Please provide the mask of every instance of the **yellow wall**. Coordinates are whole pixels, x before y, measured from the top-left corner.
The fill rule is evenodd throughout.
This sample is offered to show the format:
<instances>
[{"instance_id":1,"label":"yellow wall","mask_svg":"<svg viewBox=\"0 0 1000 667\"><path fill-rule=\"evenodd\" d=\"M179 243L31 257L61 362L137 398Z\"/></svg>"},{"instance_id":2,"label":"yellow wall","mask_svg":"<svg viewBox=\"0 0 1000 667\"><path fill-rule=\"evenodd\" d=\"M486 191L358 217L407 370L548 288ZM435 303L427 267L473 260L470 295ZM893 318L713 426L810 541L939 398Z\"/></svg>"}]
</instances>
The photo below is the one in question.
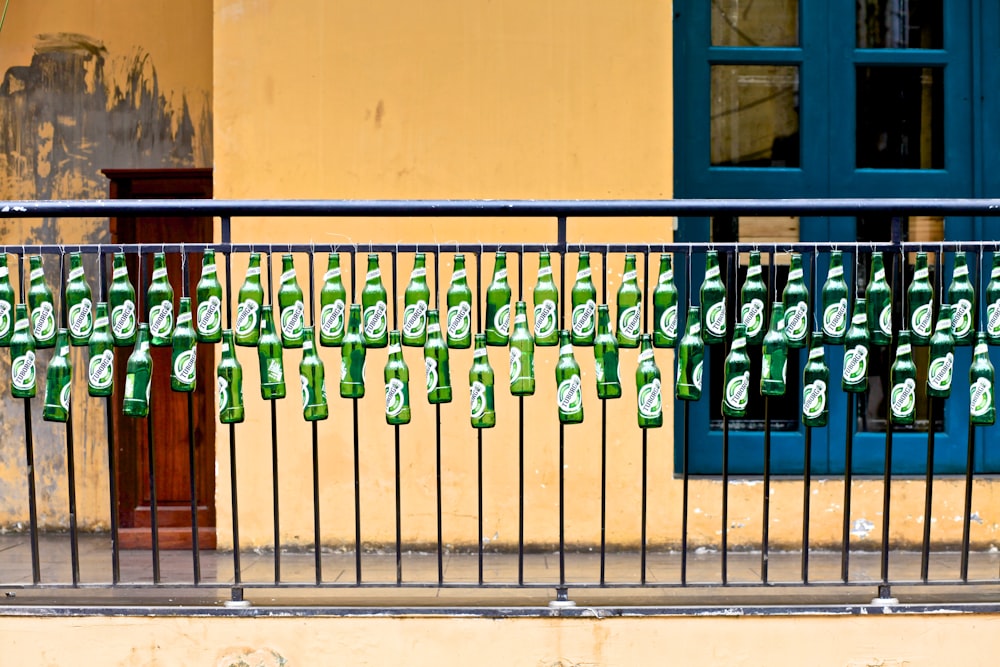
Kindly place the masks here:
<instances>
[{"instance_id":1,"label":"yellow wall","mask_svg":"<svg viewBox=\"0 0 1000 667\"><path fill-rule=\"evenodd\" d=\"M366 665L408 664L414 667L475 664L484 667L591 667L647 665L752 665L838 667L914 667L948 665L993 665L999 645L1000 617L993 615L794 616L770 617L713 617L574 619L498 619L442 617L216 619L197 618L34 618L0 617L6 662L19 665L212 665L218 667L269 667L331 664Z\"/></svg>"}]
</instances>

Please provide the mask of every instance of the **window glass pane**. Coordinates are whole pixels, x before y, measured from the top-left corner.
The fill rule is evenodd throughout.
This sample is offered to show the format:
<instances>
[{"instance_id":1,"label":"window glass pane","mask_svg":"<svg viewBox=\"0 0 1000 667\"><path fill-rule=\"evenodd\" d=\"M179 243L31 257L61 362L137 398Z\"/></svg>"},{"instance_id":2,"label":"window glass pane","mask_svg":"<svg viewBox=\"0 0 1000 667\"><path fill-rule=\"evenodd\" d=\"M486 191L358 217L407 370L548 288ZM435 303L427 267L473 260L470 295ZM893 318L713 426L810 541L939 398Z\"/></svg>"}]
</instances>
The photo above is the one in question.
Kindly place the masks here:
<instances>
[{"instance_id":1,"label":"window glass pane","mask_svg":"<svg viewBox=\"0 0 1000 667\"><path fill-rule=\"evenodd\" d=\"M798 0L716 0L712 3L712 46L764 47L793 46L798 45Z\"/></svg>"},{"instance_id":2,"label":"window glass pane","mask_svg":"<svg viewBox=\"0 0 1000 667\"><path fill-rule=\"evenodd\" d=\"M906 48L939 49L943 48L942 26L942 0L856 0L857 47L862 48Z\"/></svg>"},{"instance_id":3,"label":"window glass pane","mask_svg":"<svg viewBox=\"0 0 1000 667\"><path fill-rule=\"evenodd\" d=\"M935 67L883 67L858 67L856 76L857 98L856 162L858 168L908 169L944 169L943 94L943 69Z\"/></svg>"},{"instance_id":4,"label":"window glass pane","mask_svg":"<svg viewBox=\"0 0 1000 667\"><path fill-rule=\"evenodd\" d=\"M894 359L895 347L873 346L869 365L869 391L859 398L857 406L856 430L870 432L884 432L886 427L887 393L890 369ZM913 359L917 369L916 423L911 426L894 426L894 430L927 432L929 421L926 387L929 348L925 346L913 346ZM892 286L894 298L893 304L894 330L898 331L902 326L906 290L913 278L915 252L908 257L904 272L904 284L899 284L899 257L886 257L886 272ZM944 220L938 217L915 216L902 221L902 240L907 241L934 242L943 240ZM857 219L857 238L859 242L890 240L891 219L874 217ZM858 264L858 288L863 294L867 285L871 261L871 253L861 253ZM928 258L931 283L934 289L935 302L940 303L936 254L930 252ZM935 420L935 431L944 431L944 420L940 408Z\"/></svg>"},{"instance_id":5,"label":"window glass pane","mask_svg":"<svg viewBox=\"0 0 1000 667\"><path fill-rule=\"evenodd\" d=\"M770 167L798 167L800 163L799 150L799 113L798 108L799 72L796 66L742 65L719 65L711 67L711 164L717 166Z\"/></svg>"}]
</instances>

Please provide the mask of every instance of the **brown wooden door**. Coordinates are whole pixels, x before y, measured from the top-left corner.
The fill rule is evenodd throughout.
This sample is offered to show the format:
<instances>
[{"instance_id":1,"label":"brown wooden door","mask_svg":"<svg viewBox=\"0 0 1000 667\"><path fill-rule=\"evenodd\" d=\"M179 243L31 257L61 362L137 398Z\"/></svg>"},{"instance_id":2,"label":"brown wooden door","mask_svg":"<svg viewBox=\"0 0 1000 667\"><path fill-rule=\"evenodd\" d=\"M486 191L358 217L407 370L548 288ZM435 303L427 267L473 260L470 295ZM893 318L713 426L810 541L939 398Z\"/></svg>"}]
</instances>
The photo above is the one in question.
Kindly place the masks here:
<instances>
[{"instance_id":1,"label":"brown wooden door","mask_svg":"<svg viewBox=\"0 0 1000 667\"><path fill-rule=\"evenodd\" d=\"M153 361L150 418L142 419L123 416L121 400L115 402L114 432L117 461L119 536L121 548L149 548L151 544L151 514L149 434L153 433L159 548L191 548L192 492L191 441L194 448L194 475L198 509L199 547L215 549L214 467L215 463L214 377L215 351L211 344L199 344L197 359L198 389L192 394L173 392L170 387L171 348L150 348ZM110 180L110 199L174 198L212 198L212 169L121 170L111 169L102 171ZM111 243L144 243L213 242L213 219L144 217L111 219ZM139 313L145 313L145 290L151 278L152 255L144 255L141 291L136 256L129 256L129 273L137 292ZM176 314L182 290L182 267L180 254L172 253L167 256L168 275L175 293L174 309ZM188 255L188 295L193 295L200 276L201 253ZM129 347L116 356L115 383L123 388Z\"/></svg>"}]
</instances>

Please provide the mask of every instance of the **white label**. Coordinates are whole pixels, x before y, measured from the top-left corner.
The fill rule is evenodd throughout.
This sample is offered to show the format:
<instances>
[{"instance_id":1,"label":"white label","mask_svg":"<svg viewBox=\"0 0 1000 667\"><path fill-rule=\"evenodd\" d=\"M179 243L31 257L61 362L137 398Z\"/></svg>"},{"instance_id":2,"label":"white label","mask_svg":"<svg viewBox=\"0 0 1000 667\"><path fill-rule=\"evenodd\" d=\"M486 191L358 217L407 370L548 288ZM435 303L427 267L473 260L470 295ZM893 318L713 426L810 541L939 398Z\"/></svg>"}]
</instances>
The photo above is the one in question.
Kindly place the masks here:
<instances>
[{"instance_id":1,"label":"white label","mask_svg":"<svg viewBox=\"0 0 1000 667\"><path fill-rule=\"evenodd\" d=\"M507 269L501 269L496 271L494 275L494 282L499 282L507 280Z\"/></svg>"},{"instance_id":2,"label":"white label","mask_svg":"<svg viewBox=\"0 0 1000 667\"><path fill-rule=\"evenodd\" d=\"M988 379L979 376L976 381L970 388L970 414L973 416L982 416L988 413L992 406L993 402L993 395L991 383Z\"/></svg>"},{"instance_id":3,"label":"white label","mask_svg":"<svg viewBox=\"0 0 1000 667\"><path fill-rule=\"evenodd\" d=\"M366 277L366 281L373 281L379 279L381 275L379 267L369 271L368 270Z\"/></svg>"},{"instance_id":4,"label":"white label","mask_svg":"<svg viewBox=\"0 0 1000 667\"><path fill-rule=\"evenodd\" d=\"M641 417L648 419L658 419L662 413L661 382L655 377L650 383L643 385L638 392L638 410Z\"/></svg>"},{"instance_id":5,"label":"white label","mask_svg":"<svg viewBox=\"0 0 1000 667\"><path fill-rule=\"evenodd\" d=\"M572 329L574 334L583 337L587 337L593 334L596 326L596 303L592 300L588 300L584 303L580 304L573 309L572 314Z\"/></svg>"},{"instance_id":6,"label":"white label","mask_svg":"<svg viewBox=\"0 0 1000 667\"><path fill-rule=\"evenodd\" d=\"M38 268L30 270L30 280L33 281L40 279L44 277L44 268Z\"/></svg>"},{"instance_id":7,"label":"white label","mask_svg":"<svg viewBox=\"0 0 1000 667\"><path fill-rule=\"evenodd\" d=\"M81 266L70 270L69 275L69 280L76 280L84 276L84 270Z\"/></svg>"},{"instance_id":8,"label":"white label","mask_svg":"<svg viewBox=\"0 0 1000 667\"><path fill-rule=\"evenodd\" d=\"M484 358L488 356L488 351L484 348L476 348L473 353L473 359L479 359Z\"/></svg>"},{"instance_id":9,"label":"white label","mask_svg":"<svg viewBox=\"0 0 1000 667\"><path fill-rule=\"evenodd\" d=\"M440 331L440 326L437 322L432 324L427 325L427 333L439 333Z\"/></svg>"},{"instance_id":10,"label":"white label","mask_svg":"<svg viewBox=\"0 0 1000 667\"><path fill-rule=\"evenodd\" d=\"M167 277L167 268L159 268L154 270L152 273L152 279L155 280L163 279Z\"/></svg>"},{"instance_id":11,"label":"white label","mask_svg":"<svg viewBox=\"0 0 1000 667\"><path fill-rule=\"evenodd\" d=\"M452 281L453 283L461 279L466 278L466 269L458 269L453 272L452 277Z\"/></svg>"},{"instance_id":12,"label":"white label","mask_svg":"<svg viewBox=\"0 0 1000 667\"><path fill-rule=\"evenodd\" d=\"M825 409L826 404L827 384L818 378L817 380L803 388L803 414L806 418L813 419L820 417Z\"/></svg>"},{"instance_id":13,"label":"white label","mask_svg":"<svg viewBox=\"0 0 1000 667\"><path fill-rule=\"evenodd\" d=\"M658 282L661 284L665 284L670 283L673 279L673 270L669 270L662 273L659 277Z\"/></svg>"},{"instance_id":14,"label":"white label","mask_svg":"<svg viewBox=\"0 0 1000 667\"><path fill-rule=\"evenodd\" d=\"M204 264L202 268L202 276L205 277L216 274L216 264Z\"/></svg>"},{"instance_id":15,"label":"white label","mask_svg":"<svg viewBox=\"0 0 1000 667\"><path fill-rule=\"evenodd\" d=\"M929 269L927 268L916 269L913 277L914 281L923 280L927 280L929 276Z\"/></svg>"},{"instance_id":16,"label":"white label","mask_svg":"<svg viewBox=\"0 0 1000 667\"><path fill-rule=\"evenodd\" d=\"M897 356L905 355L911 354L911 345L909 344L898 345L897 352Z\"/></svg>"},{"instance_id":17,"label":"white label","mask_svg":"<svg viewBox=\"0 0 1000 667\"><path fill-rule=\"evenodd\" d=\"M928 383L931 388L941 391L946 391L951 388L954 363L954 356L950 351L943 356L931 360L928 371Z\"/></svg>"},{"instance_id":18,"label":"white label","mask_svg":"<svg viewBox=\"0 0 1000 667\"><path fill-rule=\"evenodd\" d=\"M893 386L891 392L891 408L892 416L898 418L904 418L908 417L913 413L915 406L915 381L911 378L904 379L904 381Z\"/></svg>"},{"instance_id":19,"label":"white label","mask_svg":"<svg viewBox=\"0 0 1000 667\"><path fill-rule=\"evenodd\" d=\"M280 283L293 282L296 276L296 272L294 268L282 272L280 279Z\"/></svg>"},{"instance_id":20,"label":"white label","mask_svg":"<svg viewBox=\"0 0 1000 667\"><path fill-rule=\"evenodd\" d=\"M623 278L623 282L631 282L636 280L637 276L637 272L633 270L624 273Z\"/></svg>"},{"instance_id":21,"label":"white label","mask_svg":"<svg viewBox=\"0 0 1000 667\"><path fill-rule=\"evenodd\" d=\"M557 389L557 401L560 412L567 413L574 413L582 409L582 393L581 388L582 384L579 375L575 374L560 383Z\"/></svg>"},{"instance_id":22,"label":"white label","mask_svg":"<svg viewBox=\"0 0 1000 667\"><path fill-rule=\"evenodd\" d=\"M717 266L713 266L706 270L705 278L706 280L718 277L720 274L720 268Z\"/></svg>"},{"instance_id":23,"label":"white label","mask_svg":"<svg viewBox=\"0 0 1000 667\"><path fill-rule=\"evenodd\" d=\"M622 310L619 316L618 329L619 333L626 339L632 341L637 340L640 332L641 311L640 306L636 305Z\"/></svg>"},{"instance_id":24,"label":"white label","mask_svg":"<svg viewBox=\"0 0 1000 667\"><path fill-rule=\"evenodd\" d=\"M762 268L759 264L757 265L752 265L748 267L747 274L747 278L758 276L762 274Z\"/></svg>"},{"instance_id":25,"label":"white label","mask_svg":"<svg viewBox=\"0 0 1000 667\"><path fill-rule=\"evenodd\" d=\"M842 276L844 271L842 266L834 266L836 267L831 267L828 273L828 278L833 278Z\"/></svg>"},{"instance_id":26,"label":"white label","mask_svg":"<svg viewBox=\"0 0 1000 667\"><path fill-rule=\"evenodd\" d=\"M248 267L246 274L247 277L258 276L260 275L261 271L260 267Z\"/></svg>"},{"instance_id":27,"label":"white label","mask_svg":"<svg viewBox=\"0 0 1000 667\"><path fill-rule=\"evenodd\" d=\"M962 265L955 267L953 275L956 277L963 277L969 275L969 270L967 265Z\"/></svg>"},{"instance_id":28,"label":"white label","mask_svg":"<svg viewBox=\"0 0 1000 667\"><path fill-rule=\"evenodd\" d=\"M413 268L411 275L411 279L416 278L422 277L426 276L426 268L424 267ZM339 270L336 270L338 276L339 274Z\"/></svg>"},{"instance_id":29,"label":"white label","mask_svg":"<svg viewBox=\"0 0 1000 667\"><path fill-rule=\"evenodd\" d=\"M560 347L560 355L572 355L573 351L573 348L571 344L568 344Z\"/></svg>"},{"instance_id":30,"label":"white label","mask_svg":"<svg viewBox=\"0 0 1000 667\"><path fill-rule=\"evenodd\" d=\"M591 269L589 268L579 269L577 275L577 282L585 279L589 279L591 275Z\"/></svg>"},{"instance_id":31,"label":"white label","mask_svg":"<svg viewBox=\"0 0 1000 667\"><path fill-rule=\"evenodd\" d=\"M843 381L848 384L855 385L864 381L867 373L867 360L868 352L867 348L862 345L857 345L856 347L845 351L843 366Z\"/></svg>"},{"instance_id":32,"label":"white label","mask_svg":"<svg viewBox=\"0 0 1000 667\"><path fill-rule=\"evenodd\" d=\"M540 338L549 336L555 331L556 325L556 305L554 301L547 299L538 304L534 307L534 330L535 336Z\"/></svg>"},{"instance_id":33,"label":"white label","mask_svg":"<svg viewBox=\"0 0 1000 667\"><path fill-rule=\"evenodd\" d=\"M128 272L127 267L118 267L113 270L113 280L117 280L128 277Z\"/></svg>"},{"instance_id":34,"label":"white label","mask_svg":"<svg viewBox=\"0 0 1000 667\"><path fill-rule=\"evenodd\" d=\"M551 276L553 271L551 266L545 266L538 269L538 277Z\"/></svg>"},{"instance_id":35,"label":"white label","mask_svg":"<svg viewBox=\"0 0 1000 667\"><path fill-rule=\"evenodd\" d=\"M341 276L341 270L338 266L338 268L329 269L324 275L324 281L328 281L334 278Z\"/></svg>"},{"instance_id":36,"label":"white label","mask_svg":"<svg viewBox=\"0 0 1000 667\"><path fill-rule=\"evenodd\" d=\"M737 411L742 411L746 409L749 398L749 371L745 371L742 375L737 376L731 379L726 385L724 395L724 400L729 407Z\"/></svg>"},{"instance_id":37,"label":"white label","mask_svg":"<svg viewBox=\"0 0 1000 667\"><path fill-rule=\"evenodd\" d=\"M796 269L793 269L789 271L788 277L788 281L799 280L803 279L803 271L800 267Z\"/></svg>"}]
</instances>

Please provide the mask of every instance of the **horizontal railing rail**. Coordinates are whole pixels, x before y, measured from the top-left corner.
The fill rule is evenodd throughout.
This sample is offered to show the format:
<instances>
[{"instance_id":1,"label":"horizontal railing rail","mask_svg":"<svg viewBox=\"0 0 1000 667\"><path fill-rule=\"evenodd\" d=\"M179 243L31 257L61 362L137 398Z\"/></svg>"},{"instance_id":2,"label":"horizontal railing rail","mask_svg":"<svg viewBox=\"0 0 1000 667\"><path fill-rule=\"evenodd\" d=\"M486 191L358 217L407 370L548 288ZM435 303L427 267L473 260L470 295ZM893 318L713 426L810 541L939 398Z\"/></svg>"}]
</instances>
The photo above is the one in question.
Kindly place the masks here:
<instances>
[{"instance_id":1,"label":"horizontal railing rail","mask_svg":"<svg viewBox=\"0 0 1000 667\"><path fill-rule=\"evenodd\" d=\"M895 416L895 380L906 376L923 386L934 373L905 365L916 307L930 303L929 322L938 321L942 305L958 306L965 283L945 285L945 273L961 276L953 267L969 266L971 296L967 310L973 331L985 333L982 345L1000 344L1000 325L994 335L993 301L1000 298L1000 282L996 296L985 254L1000 255L1000 238L972 240L904 240L903 220L908 216L1000 217L1000 200L942 199L788 199L778 200L520 201L507 200L347 201L150 200L9 202L0 205L0 218L73 218L210 217L221 220L220 242L21 244L0 241L0 257L9 262L0 279L0 325L6 314L10 334L21 334L17 340L9 340L0 329L0 344L11 348L6 391L0 395L3 423L19 425L4 432L0 463L23 473L25 508L14 507L8 516L23 514L25 531L19 532L13 519L6 535L0 533L0 590L93 589L200 589L229 591L236 602L243 599L245 589L345 589L386 587L494 589L539 588L556 590L556 603L568 603L570 589L707 589L756 587L791 591L819 586L872 587L880 600L891 600L893 586L1000 586L1000 563L984 544L989 538L973 540L973 523L982 521L972 505L975 486L992 483L989 470L984 470L977 444L995 437L993 424L975 414L975 380L963 383L971 368L958 366L953 332L947 359L948 391L922 388L910 393L926 402L918 408L923 430L914 431L912 415ZM715 386L742 373L757 382L764 361L739 358L745 342L733 331L745 323L747 253L761 278L762 320L772 303L781 303L784 309L796 309L801 301L778 285L797 283L804 291L805 331L824 331L827 287L832 277L828 266L832 257L844 258L846 331L857 297L871 296L870 285L884 279L891 316L887 340L879 343L876 318L868 317L865 353L884 357L880 380L889 382L881 416L865 413L877 425L864 433L880 439L881 472L856 472L854 440L862 404L871 394L857 393L826 367L823 404L830 414L803 422L803 402L819 395L802 394L809 374L810 347L816 347L838 369L844 343L833 334L834 342L805 338L798 347L782 328L794 318L778 315L777 338L750 341L748 347L765 359L775 359L778 352L801 362L796 378L781 378L781 392L760 397L763 413L751 424L746 408L727 404L725 389ZM135 323L150 327L155 319L156 290L166 280L174 291L168 298L176 314L180 297L189 301L195 329L215 317L229 342L221 342L222 362L212 377L197 376L190 384L215 396L213 429L220 445L216 471L198 468L193 393L184 388L175 366L153 368L152 374L170 375L178 384L171 391L187 394L186 408L170 416L184 427L168 433L156 431L150 416L167 394L136 395L134 382L149 382L141 347L124 336L108 345L92 338L93 320L85 334L75 330L85 318L76 307L85 291L89 310L105 303L112 328L116 327L113 292L124 281L133 286ZM736 217L745 216L800 216L802 230L814 223L809 217L881 216L887 218L885 241L731 241L665 242L659 237L648 242L569 242L568 223L577 218L663 218L664 227L690 223L670 218ZM400 219L442 217L547 219L552 241L428 241L397 243L360 241L365 231L354 227L351 242L328 243L232 241L242 218L284 219L293 217L370 218ZM119 532L120 492L115 479L122 453L115 449L127 419L130 433L143 432L141 458L147 462L149 549L123 549ZM189 517L190 547L179 551L162 549L160 520L167 502L158 498L157 458L165 437L183 437L188 453L186 473L191 489L191 505L180 509ZM79 527L78 488L93 489L79 479L79 428L84 427L86 439L103 438L107 516L93 525L107 527L108 533L90 534ZM39 516L39 503L48 502L38 487L38 445L60 436L65 442L57 469L66 488L66 535L45 528ZM511 358L527 354L540 361L538 373L531 361L531 392L519 383L513 395L501 364L487 370L475 367L495 347L515 348L512 338L522 322L510 313L506 332L492 316L499 310L515 311L518 303L525 304L530 353L518 348ZM219 515L230 514L224 531L233 548L215 554L201 549L203 510L198 503L196 483L200 476L216 474L226 491L218 500ZM236 283L257 275L256 307L273 307L277 348L262 352L255 335L229 340L247 300ZM262 373L268 373L266 354L276 354L283 367L284 395L261 395L264 412L246 421L226 400L258 392L251 366L260 359ZM933 539L934 489L945 474L954 476L962 506L949 509L961 525L959 538ZM567 342L541 344L535 319L540 301L537 291L543 254L552 261L551 288L557 296L552 316L557 330L566 332ZM469 393L470 409L448 404L452 398L423 398L408 373L449 363L455 395ZM817 515L812 503L820 482L833 480L844 485L836 506L824 511L838 514L837 539L817 539L810 532ZM794 399L794 433L803 456L799 473L775 467L775 444L788 434L776 429L778 407ZM861 483L880 483L878 539L861 543L851 535L873 531L855 526L852 504ZM485 352L474 353L470 345L452 346L451 313L463 300L451 294L461 271L468 300L469 334L487 334ZM832 429L835 422L845 437L843 459L828 472L813 473L813 430ZM609 306L611 347L600 347L594 362L588 360L594 341L576 330L575 306L594 306L584 317L597 317L599 306ZM772 534L777 522L772 486L780 479L800 484L801 502L792 519L798 530ZM326 289L336 283L344 290L334 316L348 329L350 305L359 305L361 346L344 343L343 333L327 335L325 306L336 306ZM390 378L408 386L412 426L390 412L389 403L399 397L387 389L385 424L372 419L371 396L391 386ZM241 542L241 529L264 519L241 509L241 497L270 495L270 535L263 545L256 534L251 547ZM905 500L922 515L920 528L899 528L901 520L893 514L893 488L902 484L922 484L919 501ZM923 472L902 474L893 471L894 455L900 457L899 438L918 438L927 451ZM314 328L314 340L304 346L283 330L287 307L283 289L299 285L298 324ZM290 536L289 522L302 529L301 518L282 506L290 485L309 488L309 537ZM384 329L398 332L418 320L422 328L414 340L390 345L367 329L369 307L373 318L384 318ZM558 497L540 500L540 486L533 483L540 451L552 454L548 463L554 470ZM686 367L694 348L684 347L684 331L700 340L711 333L718 342L702 341L715 375ZM293 480L283 465L303 433L309 442L307 478ZM105 370L118 367L127 386L114 385L111 395L102 392L89 372L109 349ZM722 439L716 468L692 470L692 452L712 438ZM936 470L935 443L944 440L963 454L961 469ZM588 413L583 426L574 426L574 395L564 395L561 381L572 377L575 363L577 386L585 384L579 403ZM277 406L298 401L299 383L292 379L299 355L304 405L297 418L306 422L306 428L290 428L288 410ZM452 546L444 522L462 516L474 518L477 535L461 537ZM30 348L38 372L33 395L13 380L24 369L24 351ZM499 525L516 527L517 538L490 538L485 518L487 502L501 507L491 511ZM762 447L762 456L749 474L732 461L746 443ZM598 470L586 494L568 492L576 469L589 465ZM761 531L759 537L732 542L738 517L750 516ZM933 330L912 343L927 369L937 352L931 338ZM710 332L706 301L722 304L725 333ZM433 509L408 510L406 493L428 497L418 486L430 484ZM77 391L62 398L59 373L71 374L70 363L88 382L76 381ZM245 473L248 457L267 468L271 488L259 489L257 479ZM419 458L407 464L408 444L433 460L433 471L412 472ZM432 311L440 318L441 348L424 342L431 332L425 317ZM195 334L190 346L215 355L218 336ZM348 454L337 459L336 471L323 460L332 445L343 444ZM635 325L635 346L649 333L649 350L631 352L633 340L618 330ZM465 469L458 463L460 447L474 445L475 461ZM184 350L165 338L151 338L152 345L172 349L175 361ZM329 514L331 488L351 505ZM701 332L692 331L685 311L697 307ZM831 396L840 391L845 397L841 413L828 409ZM657 285L677 286L670 300L658 301ZM733 489L760 481L759 499ZM456 254L469 254L469 273L453 265ZM495 469L514 458L517 475L502 475ZM910 294L915 282L930 289L928 301ZM635 297L613 293L610 286L635 285ZM388 365L390 355L409 364L405 375ZM635 371L657 377L655 385L638 378L633 392L631 377ZM671 334L659 316L676 307ZM950 395L952 376L971 396ZM553 519L552 531L529 529L529 524ZM717 297L708 282L717 275L726 281ZM64 330L76 340L57 343L47 339ZM685 396L675 395L678 372L686 379ZM413 319L404 308L415 305L422 293L423 307ZM72 418L85 401L88 413L86 424ZM65 554L69 570L50 564L56 554ZM627 308L638 305L634 321L618 320ZM612 513L608 506L621 496L629 506ZM453 507L445 507L445 494L468 500ZM165 276L167 262L179 259L180 271ZM214 297L217 311L204 315L200 307ZM384 382L373 369L365 375L364 362L373 368L386 365ZM692 502L711 504L711 521ZM638 468L638 475L618 468L624 459ZM483 438L495 418L500 436ZM366 537L366 523L380 527L375 537ZM52 332L39 323L49 310ZM956 431L955 419L967 419L967 429ZM197 284L197 262L203 261L203 281ZM383 486L391 490L389 499L372 490ZM737 391L758 393L756 383L751 383ZM651 506L664 501L679 501L679 507ZM241 447L249 443L268 445L247 452ZM365 495L378 495L380 502L364 504ZM87 460L87 474L95 476L94 460ZM630 523L634 530L617 529L615 522ZM597 459L589 462L576 457L581 451ZM604 376L617 373L618 388ZM580 263L576 275L569 266L571 260ZM664 457L660 444L676 451ZM391 454L391 462L370 454ZM359 393L368 384L368 402ZM583 537L566 534L568 525ZM948 408L959 403L970 406L961 410ZM55 345L53 353L34 354ZM959 431L965 442L952 443ZM24 433L15 446L13 433ZM545 411L538 408L539 401L548 401ZM327 260L329 271L315 264ZM373 257L365 271L365 254ZM785 500L783 522L789 522ZM791 260L791 270L779 267ZM248 263L258 271L246 273ZM919 538L905 537L907 529ZM509 264L498 261L506 253ZM91 389L81 397L80 387ZM6 292L3 281L13 282ZM353 365L360 358L356 377ZM341 364L340 380L334 371ZM545 441L552 434L558 443Z\"/></svg>"}]
</instances>

